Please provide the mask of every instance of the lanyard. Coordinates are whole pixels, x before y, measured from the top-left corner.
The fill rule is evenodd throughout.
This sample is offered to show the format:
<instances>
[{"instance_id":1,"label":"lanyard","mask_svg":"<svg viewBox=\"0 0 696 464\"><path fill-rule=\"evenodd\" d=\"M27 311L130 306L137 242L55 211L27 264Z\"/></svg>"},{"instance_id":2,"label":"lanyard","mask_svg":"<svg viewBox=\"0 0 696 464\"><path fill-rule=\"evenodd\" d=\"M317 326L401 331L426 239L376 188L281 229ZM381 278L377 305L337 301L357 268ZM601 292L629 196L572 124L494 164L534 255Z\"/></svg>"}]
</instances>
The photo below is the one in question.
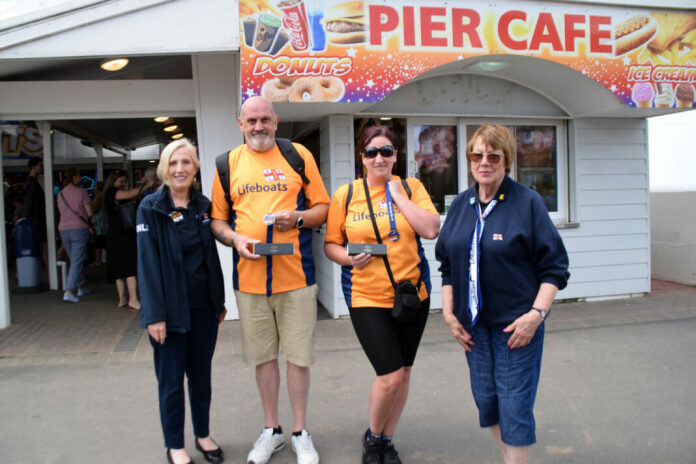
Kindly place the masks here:
<instances>
[{"instance_id":1,"label":"lanyard","mask_svg":"<svg viewBox=\"0 0 696 464\"><path fill-rule=\"evenodd\" d=\"M400 235L397 229L395 218L394 208L389 188L387 183L385 183L385 187L386 201L388 215L390 226L389 237L391 241L395 241L399 240Z\"/></svg>"},{"instance_id":2,"label":"lanyard","mask_svg":"<svg viewBox=\"0 0 696 464\"><path fill-rule=\"evenodd\" d=\"M478 200L475 205L478 218L470 240L469 275L469 301L468 308L473 327L476 323L478 319L478 314L481 308L481 290L479 278L480 242L486 218L497 204L497 200L492 200L488 205L482 214Z\"/></svg>"}]
</instances>

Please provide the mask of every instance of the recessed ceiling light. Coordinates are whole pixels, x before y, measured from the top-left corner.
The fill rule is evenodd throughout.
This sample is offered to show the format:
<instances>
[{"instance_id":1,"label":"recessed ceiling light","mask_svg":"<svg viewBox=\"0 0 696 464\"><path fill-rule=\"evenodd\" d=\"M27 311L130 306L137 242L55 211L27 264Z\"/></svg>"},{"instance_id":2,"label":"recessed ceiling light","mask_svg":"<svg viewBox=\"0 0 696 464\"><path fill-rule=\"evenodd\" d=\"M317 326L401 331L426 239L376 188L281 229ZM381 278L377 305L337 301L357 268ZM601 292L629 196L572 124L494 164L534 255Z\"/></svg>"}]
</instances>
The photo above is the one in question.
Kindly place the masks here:
<instances>
[{"instance_id":1,"label":"recessed ceiling light","mask_svg":"<svg viewBox=\"0 0 696 464\"><path fill-rule=\"evenodd\" d=\"M126 58L117 58L115 59L110 59L104 60L100 63L100 67L105 70L111 72L120 70L124 68L130 61Z\"/></svg>"},{"instance_id":2,"label":"recessed ceiling light","mask_svg":"<svg viewBox=\"0 0 696 464\"><path fill-rule=\"evenodd\" d=\"M149 163L156 163L156 160L149 160Z\"/></svg>"},{"instance_id":3,"label":"recessed ceiling light","mask_svg":"<svg viewBox=\"0 0 696 464\"><path fill-rule=\"evenodd\" d=\"M171 125L164 128L164 131L169 132L173 132L180 128L179 127L178 125Z\"/></svg>"},{"instance_id":4,"label":"recessed ceiling light","mask_svg":"<svg viewBox=\"0 0 696 464\"><path fill-rule=\"evenodd\" d=\"M176 139L175 140L183 137L185 135L182 133L179 133L172 135L172 139Z\"/></svg>"},{"instance_id":5,"label":"recessed ceiling light","mask_svg":"<svg viewBox=\"0 0 696 464\"><path fill-rule=\"evenodd\" d=\"M507 68L510 64L509 62L491 61L479 61L465 68L466 69L472 71L487 72L491 72Z\"/></svg>"},{"instance_id":6,"label":"recessed ceiling light","mask_svg":"<svg viewBox=\"0 0 696 464\"><path fill-rule=\"evenodd\" d=\"M157 116L159 117L155 117L154 120L155 122L162 123L163 123L170 119L169 118L168 116Z\"/></svg>"},{"instance_id":7,"label":"recessed ceiling light","mask_svg":"<svg viewBox=\"0 0 696 464\"><path fill-rule=\"evenodd\" d=\"M392 119L391 117L380 117L379 119L383 121L388 121Z\"/></svg>"}]
</instances>

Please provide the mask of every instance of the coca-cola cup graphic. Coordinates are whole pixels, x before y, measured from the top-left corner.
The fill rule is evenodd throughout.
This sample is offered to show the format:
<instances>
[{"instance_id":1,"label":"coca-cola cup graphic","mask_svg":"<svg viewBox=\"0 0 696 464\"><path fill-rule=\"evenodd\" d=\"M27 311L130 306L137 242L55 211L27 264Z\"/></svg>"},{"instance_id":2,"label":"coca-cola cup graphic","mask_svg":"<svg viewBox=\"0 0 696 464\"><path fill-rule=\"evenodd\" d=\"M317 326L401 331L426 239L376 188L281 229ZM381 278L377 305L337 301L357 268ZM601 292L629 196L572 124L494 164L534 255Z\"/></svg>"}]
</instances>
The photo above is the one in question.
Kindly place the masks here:
<instances>
[{"instance_id":1,"label":"coca-cola cup graphic","mask_svg":"<svg viewBox=\"0 0 696 464\"><path fill-rule=\"evenodd\" d=\"M303 51L308 49L311 43L310 34L309 23L305 7L303 0L283 0L276 5L284 12L282 20L283 27L290 33L291 39L291 45L294 51Z\"/></svg>"}]
</instances>

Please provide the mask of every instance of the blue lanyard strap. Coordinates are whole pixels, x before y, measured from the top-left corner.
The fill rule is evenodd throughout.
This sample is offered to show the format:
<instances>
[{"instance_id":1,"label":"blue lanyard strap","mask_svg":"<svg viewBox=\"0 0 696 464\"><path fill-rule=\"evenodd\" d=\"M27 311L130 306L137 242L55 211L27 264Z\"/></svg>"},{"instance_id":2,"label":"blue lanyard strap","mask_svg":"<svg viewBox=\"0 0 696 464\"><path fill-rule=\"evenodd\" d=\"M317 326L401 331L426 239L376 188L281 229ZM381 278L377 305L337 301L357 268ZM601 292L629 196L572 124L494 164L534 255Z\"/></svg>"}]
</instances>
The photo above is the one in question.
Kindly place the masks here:
<instances>
[{"instance_id":1,"label":"blue lanyard strap","mask_svg":"<svg viewBox=\"0 0 696 464\"><path fill-rule=\"evenodd\" d=\"M395 215L393 203L388 185L388 181L385 185L385 190L387 209L390 226L389 237L391 241L396 241L399 239L400 235L397 229L395 218Z\"/></svg>"},{"instance_id":2,"label":"blue lanyard strap","mask_svg":"<svg viewBox=\"0 0 696 464\"><path fill-rule=\"evenodd\" d=\"M476 324L481 306L481 289L479 277L479 264L481 251L480 248L480 241L485 224L485 220L497 203L497 200L492 200L482 214L480 205L478 201L475 203L475 207L477 215L477 221L474 229L471 234L470 243L469 270L469 294L468 309L470 318L472 322L472 327Z\"/></svg>"}]
</instances>

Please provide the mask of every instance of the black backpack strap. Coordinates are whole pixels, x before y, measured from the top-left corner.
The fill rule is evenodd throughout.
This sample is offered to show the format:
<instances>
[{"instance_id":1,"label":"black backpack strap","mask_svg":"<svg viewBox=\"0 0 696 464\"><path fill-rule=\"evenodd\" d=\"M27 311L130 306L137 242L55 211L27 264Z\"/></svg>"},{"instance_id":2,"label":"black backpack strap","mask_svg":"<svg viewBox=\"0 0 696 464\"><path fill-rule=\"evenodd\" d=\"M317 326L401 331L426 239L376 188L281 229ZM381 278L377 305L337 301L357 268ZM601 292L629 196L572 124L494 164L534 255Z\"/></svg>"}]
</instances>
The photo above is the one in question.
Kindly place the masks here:
<instances>
[{"instance_id":1,"label":"black backpack strap","mask_svg":"<svg viewBox=\"0 0 696 464\"><path fill-rule=\"evenodd\" d=\"M403 187L406 193L408 198L411 199L411 190L407 182L406 178L402 178L401 181Z\"/></svg>"},{"instance_id":2,"label":"black backpack strap","mask_svg":"<svg viewBox=\"0 0 696 464\"><path fill-rule=\"evenodd\" d=\"M217 156L215 162L220 182L224 192L225 200L227 201L229 214L229 223L232 219L232 203L230 193L230 184L229 161L229 150Z\"/></svg>"},{"instance_id":3,"label":"black backpack strap","mask_svg":"<svg viewBox=\"0 0 696 464\"><path fill-rule=\"evenodd\" d=\"M348 188L348 190L345 203L345 213L347 217L348 209L349 205L352 199L353 191L353 184L354 183L350 182Z\"/></svg>"},{"instance_id":4,"label":"black backpack strap","mask_svg":"<svg viewBox=\"0 0 696 464\"><path fill-rule=\"evenodd\" d=\"M300 176L305 185L310 183L310 182L305 173L305 164L304 160L298 152L290 140L282 138L276 138L276 143L285 159L287 160L290 165Z\"/></svg>"}]
</instances>

